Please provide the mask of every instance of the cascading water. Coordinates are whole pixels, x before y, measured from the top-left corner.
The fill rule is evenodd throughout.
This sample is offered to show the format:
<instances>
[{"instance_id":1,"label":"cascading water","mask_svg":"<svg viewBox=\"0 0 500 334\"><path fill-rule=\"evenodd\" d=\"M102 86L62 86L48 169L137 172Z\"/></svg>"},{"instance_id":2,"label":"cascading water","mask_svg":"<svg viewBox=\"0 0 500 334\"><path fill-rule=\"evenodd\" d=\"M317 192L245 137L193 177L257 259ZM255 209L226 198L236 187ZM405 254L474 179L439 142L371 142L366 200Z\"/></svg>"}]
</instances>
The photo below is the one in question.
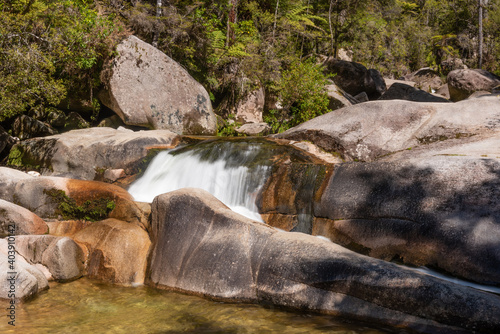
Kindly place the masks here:
<instances>
[{"instance_id":1,"label":"cascading water","mask_svg":"<svg viewBox=\"0 0 500 334\"><path fill-rule=\"evenodd\" d=\"M131 185L129 191L136 201L151 202L157 195L182 188L191 187L204 189L211 193L234 211L254 220L262 221L255 203L256 197L267 177L270 170L272 150L266 150L265 146L270 144L259 141L251 143L242 141L213 141L169 151L160 152L152 161L143 176Z\"/></svg>"}]
</instances>

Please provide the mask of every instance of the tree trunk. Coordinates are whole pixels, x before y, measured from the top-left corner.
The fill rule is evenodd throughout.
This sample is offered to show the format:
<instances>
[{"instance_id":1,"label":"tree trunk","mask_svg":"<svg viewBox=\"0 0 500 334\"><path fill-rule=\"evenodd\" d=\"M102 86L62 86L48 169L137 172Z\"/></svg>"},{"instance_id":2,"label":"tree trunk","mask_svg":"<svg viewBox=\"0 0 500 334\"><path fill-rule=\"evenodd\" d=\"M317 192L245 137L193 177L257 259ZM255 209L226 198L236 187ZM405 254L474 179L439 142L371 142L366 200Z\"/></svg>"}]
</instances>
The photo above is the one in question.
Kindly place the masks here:
<instances>
[{"instance_id":1,"label":"tree trunk","mask_svg":"<svg viewBox=\"0 0 500 334\"><path fill-rule=\"evenodd\" d=\"M478 68L481 69L482 67L483 46L483 0L478 0L479 2L479 38L478 57L479 57L478 64Z\"/></svg>"},{"instance_id":2,"label":"tree trunk","mask_svg":"<svg viewBox=\"0 0 500 334\"><path fill-rule=\"evenodd\" d=\"M273 31L272 38L273 36L273 41L274 41L276 26L277 22L277 18L279 5L279 0L277 0L276 4L274 20Z\"/></svg>"},{"instance_id":3,"label":"tree trunk","mask_svg":"<svg viewBox=\"0 0 500 334\"><path fill-rule=\"evenodd\" d=\"M229 0L229 10L227 24L227 26L226 47L228 47L234 43L235 37L235 32L233 26L233 25L237 23L237 14L238 0Z\"/></svg>"},{"instance_id":4,"label":"tree trunk","mask_svg":"<svg viewBox=\"0 0 500 334\"><path fill-rule=\"evenodd\" d=\"M156 12L156 16L157 20L162 16L162 0L157 0ZM154 33L153 34L153 40L152 44L156 49L158 45L159 34L158 30L155 29Z\"/></svg>"},{"instance_id":5,"label":"tree trunk","mask_svg":"<svg viewBox=\"0 0 500 334\"><path fill-rule=\"evenodd\" d=\"M332 26L332 20L331 18L333 6L333 0L330 0L329 13L329 27L331 39L331 45L330 52L329 51L330 55L334 49L334 38ZM334 56L335 58L335 55Z\"/></svg>"}]
</instances>

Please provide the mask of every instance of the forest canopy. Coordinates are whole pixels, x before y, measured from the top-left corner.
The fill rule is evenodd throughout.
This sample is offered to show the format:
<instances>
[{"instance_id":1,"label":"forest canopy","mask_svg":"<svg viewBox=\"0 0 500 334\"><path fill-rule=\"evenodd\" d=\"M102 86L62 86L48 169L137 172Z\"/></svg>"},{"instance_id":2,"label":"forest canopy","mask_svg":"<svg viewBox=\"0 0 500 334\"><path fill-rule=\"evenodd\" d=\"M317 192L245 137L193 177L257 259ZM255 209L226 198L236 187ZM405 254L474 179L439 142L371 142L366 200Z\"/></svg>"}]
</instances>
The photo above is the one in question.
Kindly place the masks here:
<instances>
[{"instance_id":1,"label":"forest canopy","mask_svg":"<svg viewBox=\"0 0 500 334\"><path fill-rule=\"evenodd\" d=\"M326 78L317 71L314 63L342 52L349 54L352 60L378 70L386 77L396 78L429 65L443 76L447 74L446 60L457 59L472 68L478 67L479 5L483 5L483 39L482 68L500 75L500 0L408 0L353 0L349 1L333 0L260 0L250 1L228 0L205 1L85 0L12 0L0 2L0 123L22 113L43 119L71 97L77 97L97 113L100 107L96 95L101 86L101 78L117 44L125 35L133 34L154 45L185 67L210 93L217 113L225 117L241 97L258 87L275 96L303 96L307 90L322 93L315 88L324 85ZM315 94L306 101L293 100L288 107L302 120L308 112L303 106L317 103L318 114L324 111L325 100ZM285 83L305 67L313 72L308 83L295 88L298 92L287 92Z\"/></svg>"}]
</instances>

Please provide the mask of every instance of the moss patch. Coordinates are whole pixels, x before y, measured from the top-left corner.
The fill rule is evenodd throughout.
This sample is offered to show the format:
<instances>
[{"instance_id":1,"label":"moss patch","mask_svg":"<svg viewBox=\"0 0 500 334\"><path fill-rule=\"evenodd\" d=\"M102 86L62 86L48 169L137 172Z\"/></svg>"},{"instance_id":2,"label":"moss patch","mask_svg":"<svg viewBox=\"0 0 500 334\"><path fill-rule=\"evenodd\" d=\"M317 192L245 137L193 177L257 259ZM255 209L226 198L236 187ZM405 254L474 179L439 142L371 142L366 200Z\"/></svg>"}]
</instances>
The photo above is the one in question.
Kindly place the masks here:
<instances>
[{"instance_id":1,"label":"moss patch","mask_svg":"<svg viewBox=\"0 0 500 334\"><path fill-rule=\"evenodd\" d=\"M18 166L18 167L23 165L22 159L23 155L23 153L20 149L18 145L14 145L11 150L8 157L8 164L14 166Z\"/></svg>"},{"instance_id":2,"label":"moss patch","mask_svg":"<svg viewBox=\"0 0 500 334\"><path fill-rule=\"evenodd\" d=\"M51 189L49 190L44 190L44 193L51 197L54 202L58 203L58 214L62 215L65 220L80 220L95 221L107 218L109 214L116 206L114 201L109 198L105 197L93 200L87 200L81 205L77 205L75 200L67 196L64 191L56 189Z\"/></svg>"}]
</instances>

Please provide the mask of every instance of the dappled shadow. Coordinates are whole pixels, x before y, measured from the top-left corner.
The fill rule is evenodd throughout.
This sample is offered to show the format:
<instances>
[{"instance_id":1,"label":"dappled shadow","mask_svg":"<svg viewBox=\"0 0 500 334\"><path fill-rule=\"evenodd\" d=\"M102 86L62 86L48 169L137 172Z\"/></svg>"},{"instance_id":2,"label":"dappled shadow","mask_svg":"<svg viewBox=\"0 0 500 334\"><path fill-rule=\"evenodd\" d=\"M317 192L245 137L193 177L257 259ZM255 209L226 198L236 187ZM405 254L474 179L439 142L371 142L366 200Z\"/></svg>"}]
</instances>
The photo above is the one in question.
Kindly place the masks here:
<instances>
[{"instance_id":1,"label":"dappled shadow","mask_svg":"<svg viewBox=\"0 0 500 334\"><path fill-rule=\"evenodd\" d=\"M500 163L490 159L472 160L447 157L448 160L438 159L422 164L380 162L368 163L350 163L337 166L335 172L319 203L315 207L315 216L330 219L340 231L370 250L369 255L386 259L399 258L408 263L435 267L457 276L482 283L500 285Z\"/></svg>"}]
</instances>

